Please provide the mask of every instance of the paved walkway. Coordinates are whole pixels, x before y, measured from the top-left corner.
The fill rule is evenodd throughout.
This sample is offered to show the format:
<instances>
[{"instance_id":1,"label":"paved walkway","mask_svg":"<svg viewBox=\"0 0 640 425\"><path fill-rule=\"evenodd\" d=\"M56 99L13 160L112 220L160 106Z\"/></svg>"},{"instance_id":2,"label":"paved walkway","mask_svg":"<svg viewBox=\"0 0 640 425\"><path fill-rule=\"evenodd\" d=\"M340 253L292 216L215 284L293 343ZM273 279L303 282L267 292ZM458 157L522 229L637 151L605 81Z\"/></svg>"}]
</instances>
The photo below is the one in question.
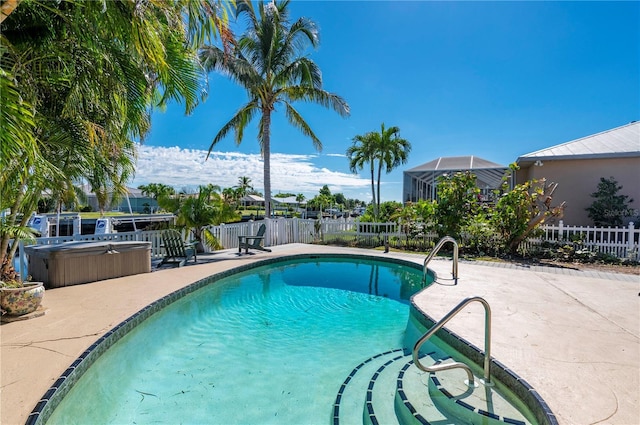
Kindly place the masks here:
<instances>
[{"instance_id":1,"label":"paved walkway","mask_svg":"<svg viewBox=\"0 0 640 425\"><path fill-rule=\"evenodd\" d=\"M640 278L635 276L535 266L529 268L516 265L461 261L459 267L460 278L456 286L436 284L414 298L426 313L437 320L466 296L477 295L484 297L492 306L493 320L492 355L532 385L549 405L561 424L640 424ZM361 253L402 258L421 263L424 256L324 246L293 244L273 248L273 252L238 257L234 250L222 251L203 258L202 264L87 284L48 290L43 301L48 314L31 320L3 324L0 328L1 352L0 423L5 424L21 424L47 389L81 353L105 332L148 304L161 297L206 276L244 264L282 255L309 253ZM481 348L483 344L483 312L480 306L471 306L446 325L449 329ZM435 258L430 266L441 278L450 276L452 262Z\"/></svg>"}]
</instances>

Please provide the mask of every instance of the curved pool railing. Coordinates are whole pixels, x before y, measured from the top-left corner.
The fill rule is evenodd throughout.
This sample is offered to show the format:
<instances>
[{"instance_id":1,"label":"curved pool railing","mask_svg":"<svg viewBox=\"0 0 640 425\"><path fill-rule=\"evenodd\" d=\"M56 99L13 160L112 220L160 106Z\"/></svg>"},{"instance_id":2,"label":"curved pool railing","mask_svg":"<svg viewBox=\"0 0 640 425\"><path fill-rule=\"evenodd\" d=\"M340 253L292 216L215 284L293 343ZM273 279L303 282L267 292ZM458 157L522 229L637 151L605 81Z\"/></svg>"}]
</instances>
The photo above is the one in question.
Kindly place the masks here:
<instances>
[{"instance_id":1,"label":"curved pool railing","mask_svg":"<svg viewBox=\"0 0 640 425\"><path fill-rule=\"evenodd\" d=\"M491 310L488 302L479 296L467 298L461 302L448 313L415 343L412 353L414 364L421 370L428 372L433 372L457 368L460 368L466 371L468 378L468 386L474 386L474 376L470 367L464 363L456 362L445 364L438 364L431 366L425 366L420 362L419 355L420 348L439 330L450 320L461 311L464 307L473 302L480 302L483 306L485 310L485 337L484 360L484 379L483 384L487 386L492 386L490 370L491 358L490 352L491 330Z\"/></svg>"},{"instance_id":2,"label":"curved pool railing","mask_svg":"<svg viewBox=\"0 0 640 425\"><path fill-rule=\"evenodd\" d=\"M425 259L423 265L423 282L426 278L428 268L428 264L432 259L447 242L451 242L453 246L453 256L452 275L453 279L457 284L458 274L458 244L454 237L446 236L439 240L439 241L434 248Z\"/></svg>"}]
</instances>

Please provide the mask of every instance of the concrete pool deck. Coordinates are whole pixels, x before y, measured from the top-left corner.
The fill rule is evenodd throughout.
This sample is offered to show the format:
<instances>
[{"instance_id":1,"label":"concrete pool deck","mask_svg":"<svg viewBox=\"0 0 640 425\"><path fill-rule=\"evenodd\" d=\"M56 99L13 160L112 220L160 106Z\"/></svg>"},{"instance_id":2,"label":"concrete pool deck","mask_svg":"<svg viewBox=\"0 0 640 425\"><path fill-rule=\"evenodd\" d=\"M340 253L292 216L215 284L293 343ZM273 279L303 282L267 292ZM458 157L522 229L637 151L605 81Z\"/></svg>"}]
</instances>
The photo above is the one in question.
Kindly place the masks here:
<instances>
[{"instance_id":1,"label":"concrete pool deck","mask_svg":"<svg viewBox=\"0 0 640 425\"><path fill-rule=\"evenodd\" d=\"M457 286L435 284L415 297L416 304L435 320L439 319L465 297L475 295L484 297L491 306L493 316L492 357L511 369L535 388L554 413L560 424L640 424L640 276L544 267L525 267L460 261ZM228 269L267 258L296 254L329 253L351 253L400 258L422 264L425 255L417 255L314 245L292 244L272 247L272 251L239 256L236 250L226 250L212 254L201 264L80 285L47 290L43 304L46 314L33 319L2 324L0 328L1 401L0 424L22 424L44 393L77 357L107 331L148 304L197 280ZM480 305L470 305L445 327L482 349L484 338L484 312ZM450 278L451 264L450 260L434 259L430 265L440 278Z\"/></svg>"}]
</instances>

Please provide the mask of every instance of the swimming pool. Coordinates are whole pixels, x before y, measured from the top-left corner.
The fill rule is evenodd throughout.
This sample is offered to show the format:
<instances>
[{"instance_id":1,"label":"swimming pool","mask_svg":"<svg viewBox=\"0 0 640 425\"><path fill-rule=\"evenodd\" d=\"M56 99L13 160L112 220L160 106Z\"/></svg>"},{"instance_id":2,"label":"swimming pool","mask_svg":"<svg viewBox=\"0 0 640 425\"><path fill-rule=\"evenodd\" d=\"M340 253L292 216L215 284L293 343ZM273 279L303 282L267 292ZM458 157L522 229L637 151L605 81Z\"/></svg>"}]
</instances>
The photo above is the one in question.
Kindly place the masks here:
<instances>
[{"instance_id":1,"label":"swimming pool","mask_svg":"<svg viewBox=\"0 0 640 425\"><path fill-rule=\"evenodd\" d=\"M49 423L272 423L281 424L352 423L353 418L362 419L363 400L351 395L356 381L366 367L381 367L374 359L385 360L406 357L405 331L409 320L409 297L423 287L421 269L413 265L358 258L321 258L288 259L215 279L215 284L201 283L189 295L178 294L168 298L163 306L149 306L146 315L157 312L134 327L135 318L105 337L118 339L107 351L97 344L64 375L69 379L60 393L50 417L44 414L38 419ZM449 356L435 345L428 350L434 359L445 359ZM79 378L82 361L92 356L92 365ZM361 378L365 393L373 381L365 376ZM378 419L389 414L378 408Z\"/></svg>"}]
</instances>

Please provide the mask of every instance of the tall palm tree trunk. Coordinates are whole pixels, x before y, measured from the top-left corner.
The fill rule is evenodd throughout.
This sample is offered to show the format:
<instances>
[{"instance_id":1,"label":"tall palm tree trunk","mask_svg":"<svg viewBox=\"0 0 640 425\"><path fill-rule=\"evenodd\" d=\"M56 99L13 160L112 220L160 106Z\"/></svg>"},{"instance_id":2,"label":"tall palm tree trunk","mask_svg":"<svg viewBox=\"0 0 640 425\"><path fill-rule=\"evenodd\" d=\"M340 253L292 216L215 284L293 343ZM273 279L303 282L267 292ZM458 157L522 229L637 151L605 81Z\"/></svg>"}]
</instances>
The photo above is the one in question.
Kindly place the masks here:
<instances>
[{"instance_id":1,"label":"tall palm tree trunk","mask_svg":"<svg viewBox=\"0 0 640 425\"><path fill-rule=\"evenodd\" d=\"M262 124L263 126L263 141L262 146L263 164L265 200L265 218L271 218L271 192L270 169L270 135L271 111L267 108L263 108Z\"/></svg>"},{"instance_id":2,"label":"tall palm tree trunk","mask_svg":"<svg viewBox=\"0 0 640 425\"><path fill-rule=\"evenodd\" d=\"M374 212L374 216L377 220L378 214L378 206L376 200L375 182L374 167L374 162L372 159L371 164L371 179L372 195L372 199Z\"/></svg>"},{"instance_id":3,"label":"tall palm tree trunk","mask_svg":"<svg viewBox=\"0 0 640 425\"><path fill-rule=\"evenodd\" d=\"M376 211L380 212L381 194L380 196L381 177L382 161L380 161L378 165L377 180L377 206Z\"/></svg>"}]
</instances>

